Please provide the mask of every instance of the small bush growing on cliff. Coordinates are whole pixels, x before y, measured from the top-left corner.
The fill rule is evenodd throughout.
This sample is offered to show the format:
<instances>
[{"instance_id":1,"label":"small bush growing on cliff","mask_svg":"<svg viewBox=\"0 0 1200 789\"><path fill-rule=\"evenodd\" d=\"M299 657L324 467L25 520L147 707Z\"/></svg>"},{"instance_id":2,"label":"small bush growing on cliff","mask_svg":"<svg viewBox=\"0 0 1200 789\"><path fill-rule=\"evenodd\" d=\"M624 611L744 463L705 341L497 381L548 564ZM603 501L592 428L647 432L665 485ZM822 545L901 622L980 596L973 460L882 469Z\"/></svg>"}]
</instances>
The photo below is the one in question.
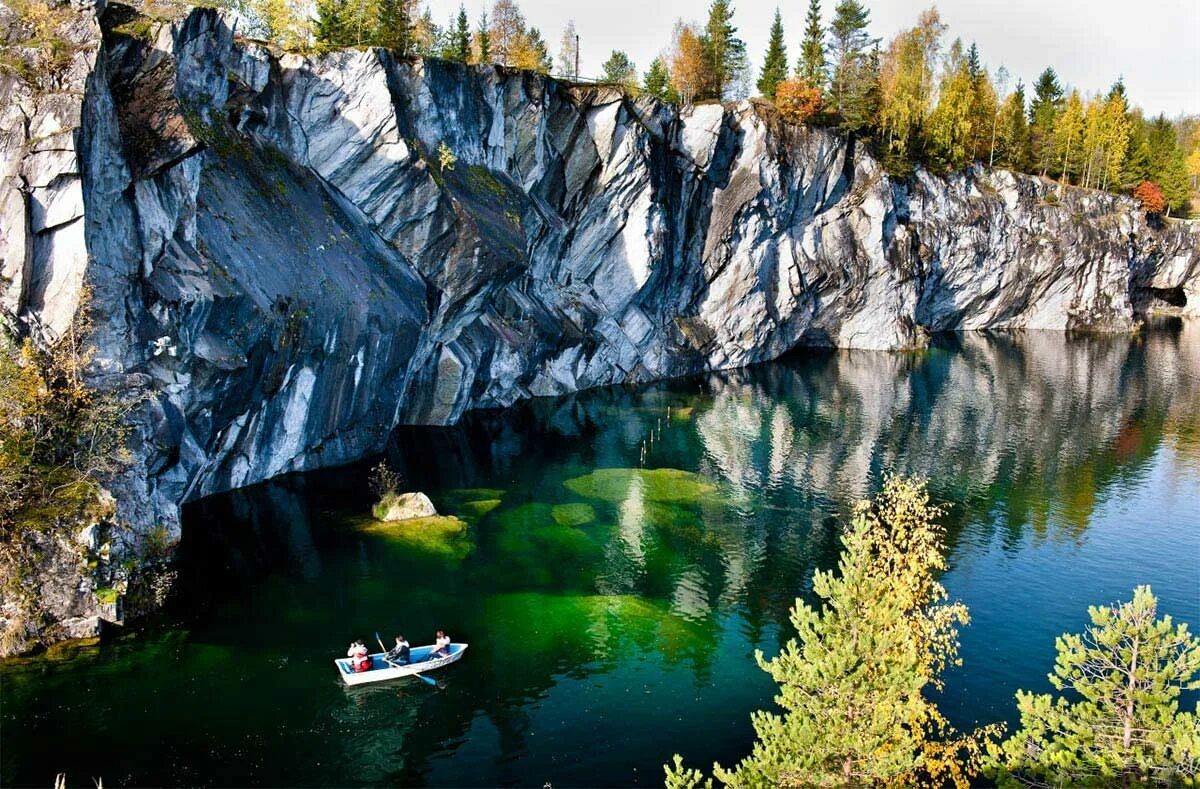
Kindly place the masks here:
<instances>
[{"instance_id":1,"label":"small bush growing on cliff","mask_svg":"<svg viewBox=\"0 0 1200 789\"><path fill-rule=\"evenodd\" d=\"M781 115L787 120L796 124L804 123L821 110L822 96L820 89L812 86L800 80L786 80L779 83L775 90L775 104Z\"/></svg>"},{"instance_id":2,"label":"small bush growing on cliff","mask_svg":"<svg viewBox=\"0 0 1200 789\"><path fill-rule=\"evenodd\" d=\"M452 150L445 141L439 143L438 154L439 169L443 172L453 170L457 160L455 155Z\"/></svg>"},{"instance_id":3,"label":"small bush growing on cliff","mask_svg":"<svg viewBox=\"0 0 1200 789\"><path fill-rule=\"evenodd\" d=\"M63 337L43 348L28 339L18 342L8 335L0 336L0 544L8 545L22 528L48 528L62 521L74 521L97 516L99 481L116 473L128 462L126 415L130 406L113 393L99 391L85 382L84 370L95 352L85 342L91 326L85 307Z\"/></svg>"},{"instance_id":4,"label":"small bush growing on cliff","mask_svg":"<svg viewBox=\"0 0 1200 789\"><path fill-rule=\"evenodd\" d=\"M965 605L946 602L947 593L935 577L945 568L941 529L936 522L940 509L931 505L923 483L890 477L874 502L859 502L850 528L842 536L843 549L837 571L816 571L812 591L825 602L818 610L797 599L790 618L799 635L769 662L759 651L755 660L780 684L776 700L783 712L761 711L752 716L757 737L751 755L731 770L715 766L715 778L730 786L918 786L966 786L982 766L984 748L999 729L994 725L965 734L954 731L929 695L942 689L941 674L947 666L957 665L957 627L969 620ZM677 757L674 766L666 766L667 786L690 787L706 785L697 771L686 768Z\"/></svg>"},{"instance_id":5,"label":"small bush growing on cliff","mask_svg":"<svg viewBox=\"0 0 1200 789\"><path fill-rule=\"evenodd\" d=\"M1153 182L1144 180L1133 190L1133 197L1138 200L1143 210L1149 215L1161 215L1167 208L1166 200L1161 189Z\"/></svg>"}]
</instances>

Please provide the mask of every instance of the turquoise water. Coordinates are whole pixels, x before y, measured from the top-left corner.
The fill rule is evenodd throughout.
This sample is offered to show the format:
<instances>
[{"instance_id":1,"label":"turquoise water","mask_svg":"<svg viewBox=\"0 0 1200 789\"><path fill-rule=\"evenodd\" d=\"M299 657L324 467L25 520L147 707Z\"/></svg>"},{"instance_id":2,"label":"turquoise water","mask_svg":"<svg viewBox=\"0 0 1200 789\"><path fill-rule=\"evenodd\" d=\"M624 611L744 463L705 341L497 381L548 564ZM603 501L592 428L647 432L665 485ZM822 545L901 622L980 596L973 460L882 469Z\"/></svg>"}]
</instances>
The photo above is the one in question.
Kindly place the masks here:
<instances>
[{"instance_id":1,"label":"turquoise water","mask_svg":"<svg viewBox=\"0 0 1200 789\"><path fill-rule=\"evenodd\" d=\"M638 388L595 391L473 416L458 428L399 430L389 460L447 516L422 531L373 524L366 478L370 464L296 476L197 503L186 511L178 593L159 622L102 646L0 665L0 784L48 786L64 770L78 786L102 776L106 785L659 785L662 763L679 751L693 764L731 763L749 751L751 710L771 705L772 684L752 663L755 648L773 654L788 635L787 608L809 589L812 570L835 563L837 531L855 500L876 490L883 471L928 475L935 497L949 503L946 587L970 607L973 623L962 632L963 667L950 673L942 704L957 725L1013 719L1016 688L1047 689L1055 635L1082 626L1087 605L1127 597L1135 584L1152 583L1165 612L1200 626L1200 324L1173 323L1122 338L1071 338L1057 333L948 337L924 354L809 353L757 369ZM437 627L472 645L462 662L438 672L439 689L414 680L345 689L332 667L350 639L402 631L415 643L428 643Z\"/></svg>"}]
</instances>

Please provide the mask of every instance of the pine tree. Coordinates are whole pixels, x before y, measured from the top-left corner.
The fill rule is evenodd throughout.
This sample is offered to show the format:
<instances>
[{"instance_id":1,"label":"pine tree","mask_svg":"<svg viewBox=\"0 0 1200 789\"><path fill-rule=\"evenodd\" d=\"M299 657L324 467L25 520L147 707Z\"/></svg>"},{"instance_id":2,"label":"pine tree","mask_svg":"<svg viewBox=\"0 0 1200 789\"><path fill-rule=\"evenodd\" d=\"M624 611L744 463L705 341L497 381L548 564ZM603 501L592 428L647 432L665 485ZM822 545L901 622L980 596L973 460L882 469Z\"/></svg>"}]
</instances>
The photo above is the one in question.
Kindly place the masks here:
<instances>
[{"instance_id":1,"label":"pine tree","mask_svg":"<svg viewBox=\"0 0 1200 789\"><path fill-rule=\"evenodd\" d=\"M1033 782L1037 785L1084 786L1187 783L1200 757L1200 722L1194 714L1178 710L1181 691L1200 688L1200 640L1188 633L1186 624L1175 625L1170 616L1158 617L1157 602L1148 585L1135 589L1132 601L1088 609L1091 625L1081 634L1065 634L1056 639L1057 659L1049 680L1057 691L1070 691L1066 697L1018 691L1017 700L1022 726L999 747L990 748L991 770L1003 786Z\"/></svg>"},{"instance_id":2,"label":"pine tree","mask_svg":"<svg viewBox=\"0 0 1200 789\"><path fill-rule=\"evenodd\" d=\"M776 701L783 713L760 711L752 718L757 737L750 756L733 769L714 768L716 779L730 786L964 786L980 767L983 746L996 730L992 726L963 736L953 731L930 696L942 688L942 671L957 660L957 627L970 619L964 604L946 602L947 594L936 578L944 568L943 531L936 523L940 510L930 504L924 484L891 477L874 502L860 502L844 535L837 571L815 571L812 592L824 602L817 610L798 598L790 614L797 633L772 660L756 655L758 663L780 685ZM667 769L668 785L699 786L701 777L678 761Z\"/></svg>"},{"instance_id":3,"label":"pine tree","mask_svg":"<svg viewBox=\"0 0 1200 789\"><path fill-rule=\"evenodd\" d=\"M1189 204L1190 192L1190 178L1186 158L1181 149L1176 149L1159 174L1159 179L1168 207L1167 216L1183 211Z\"/></svg>"},{"instance_id":4,"label":"pine tree","mask_svg":"<svg viewBox=\"0 0 1200 789\"><path fill-rule=\"evenodd\" d=\"M1058 114L1062 110L1063 92L1054 69L1049 67L1042 72L1034 86L1034 97L1030 107L1031 142L1035 165L1044 177L1052 165L1054 157L1054 129Z\"/></svg>"},{"instance_id":5,"label":"pine tree","mask_svg":"<svg viewBox=\"0 0 1200 789\"><path fill-rule=\"evenodd\" d=\"M618 50L613 50L607 60L602 65L604 81L621 85L627 89L636 85L636 67L625 52Z\"/></svg>"},{"instance_id":6,"label":"pine tree","mask_svg":"<svg viewBox=\"0 0 1200 789\"><path fill-rule=\"evenodd\" d=\"M730 0L713 0L709 10L709 14L702 41L705 47L711 65L713 97L722 101L746 67L745 43L737 36L737 28L732 25L733 10Z\"/></svg>"},{"instance_id":7,"label":"pine tree","mask_svg":"<svg viewBox=\"0 0 1200 789\"><path fill-rule=\"evenodd\" d=\"M1153 181L1161 187L1168 207L1167 212L1168 216L1187 205L1189 196L1190 180L1187 170L1187 158L1179 142L1174 125L1162 114L1144 126L1144 143L1147 160L1146 173L1136 180L1144 179ZM1134 146L1133 133L1130 137L1130 149ZM1128 164L1124 171L1128 173L1131 168Z\"/></svg>"},{"instance_id":8,"label":"pine tree","mask_svg":"<svg viewBox=\"0 0 1200 789\"><path fill-rule=\"evenodd\" d=\"M796 67L797 77L811 86L823 90L826 82L826 67L824 45L824 33L820 19L820 0L809 0L805 32L801 48L801 55Z\"/></svg>"},{"instance_id":9,"label":"pine tree","mask_svg":"<svg viewBox=\"0 0 1200 789\"><path fill-rule=\"evenodd\" d=\"M761 76L756 85L760 94L774 100L776 87L788 77L788 64L781 15L777 7L771 29L768 47L764 60Z\"/></svg>"},{"instance_id":10,"label":"pine tree","mask_svg":"<svg viewBox=\"0 0 1200 789\"><path fill-rule=\"evenodd\" d=\"M670 73L664 60L660 55L651 64L649 70L645 73L643 83L643 92L661 101L668 103L678 103L678 97L670 83Z\"/></svg>"},{"instance_id":11,"label":"pine tree","mask_svg":"<svg viewBox=\"0 0 1200 789\"><path fill-rule=\"evenodd\" d=\"M981 77L983 73L983 68L976 43L972 42L967 52L966 59L966 65L968 74L973 81L978 81Z\"/></svg>"},{"instance_id":12,"label":"pine tree","mask_svg":"<svg viewBox=\"0 0 1200 789\"><path fill-rule=\"evenodd\" d=\"M1119 76L1110 89L1107 99L1111 100L1115 98L1119 98L1128 105L1128 99L1125 86L1123 80L1123 76Z\"/></svg>"},{"instance_id":13,"label":"pine tree","mask_svg":"<svg viewBox=\"0 0 1200 789\"><path fill-rule=\"evenodd\" d=\"M871 80L870 56L868 49L873 43L868 34L869 12L858 0L841 0L836 7L829 34L829 53L832 64L831 95L833 109L842 119L843 128L852 131L862 128L870 114L869 109L870 95L877 87Z\"/></svg>"}]
</instances>

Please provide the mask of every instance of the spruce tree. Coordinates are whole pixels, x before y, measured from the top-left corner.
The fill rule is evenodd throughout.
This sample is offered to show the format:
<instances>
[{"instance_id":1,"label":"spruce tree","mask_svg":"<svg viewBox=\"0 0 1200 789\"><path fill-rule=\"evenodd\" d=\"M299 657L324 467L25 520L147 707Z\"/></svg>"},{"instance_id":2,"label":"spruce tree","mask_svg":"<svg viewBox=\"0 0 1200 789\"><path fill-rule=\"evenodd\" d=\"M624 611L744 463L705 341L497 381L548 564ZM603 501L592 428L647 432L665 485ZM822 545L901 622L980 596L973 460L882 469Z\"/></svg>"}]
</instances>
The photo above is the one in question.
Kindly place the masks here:
<instances>
[{"instance_id":1,"label":"spruce tree","mask_svg":"<svg viewBox=\"0 0 1200 789\"><path fill-rule=\"evenodd\" d=\"M463 63L469 62L470 56L470 32L467 14L464 6L460 5L457 17L449 32L450 43L447 55L448 59Z\"/></svg>"},{"instance_id":2,"label":"spruce tree","mask_svg":"<svg viewBox=\"0 0 1200 789\"><path fill-rule=\"evenodd\" d=\"M715 98L723 100L736 79L740 76L746 65L745 46L743 41L737 37L737 29L732 23L733 10L730 0L713 0L703 37L703 41L710 63Z\"/></svg>"},{"instance_id":3,"label":"spruce tree","mask_svg":"<svg viewBox=\"0 0 1200 789\"><path fill-rule=\"evenodd\" d=\"M788 77L788 66L786 48L780 11L777 7L771 29L768 47L765 57L760 78L757 83L760 94L774 100L777 85Z\"/></svg>"},{"instance_id":4,"label":"spruce tree","mask_svg":"<svg viewBox=\"0 0 1200 789\"><path fill-rule=\"evenodd\" d=\"M372 44L392 50L403 56L407 54L412 32L406 0L378 0L375 35Z\"/></svg>"},{"instance_id":5,"label":"spruce tree","mask_svg":"<svg viewBox=\"0 0 1200 789\"><path fill-rule=\"evenodd\" d=\"M982 78L984 72L976 43L972 42L968 50L966 58L966 64L967 72L972 81L976 83Z\"/></svg>"},{"instance_id":6,"label":"spruce tree","mask_svg":"<svg viewBox=\"0 0 1200 789\"><path fill-rule=\"evenodd\" d=\"M801 49L801 54L797 67L797 77L812 86L823 90L826 82L826 69L824 39L824 33L820 19L820 0L810 0L806 20L806 27Z\"/></svg>"},{"instance_id":7,"label":"spruce tree","mask_svg":"<svg viewBox=\"0 0 1200 789\"><path fill-rule=\"evenodd\" d=\"M1190 634L1186 624L1174 624L1170 616L1158 617L1157 602L1148 585L1135 589L1132 601L1088 609L1091 625L1081 634L1065 634L1056 639L1057 659L1049 680L1057 691L1069 693L1057 696L1018 691L1017 700L1022 726L1000 746L990 748L991 770L1002 786L1033 785L1074 786L1186 785L1200 759L1200 723L1195 714L1179 711L1180 692L1200 687L1200 640Z\"/></svg>"},{"instance_id":8,"label":"spruce tree","mask_svg":"<svg viewBox=\"0 0 1200 789\"><path fill-rule=\"evenodd\" d=\"M1034 97L1030 106L1031 145L1036 167L1044 176L1053 164L1054 144L1054 127L1063 103L1063 91L1053 68L1047 68L1042 72L1034 86Z\"/></svg>"},{"instance_id":9,"label":"spruce tree","mask_svg":"<svg viewBox=\"0 0 1200 789\"><path fill-rule=\"evenodd\" d=\"M346 4L344 0L316 0L317 19L315 29L315 36L318 42L323 48L334 49L346 46L350 43L346 30Z\"/></svg>"},{"instance_id":10,"label":"spruce tree","mask_svg":"<svg viewBox=\"0 0 1200 789\"><path fill-rule=\"evenodd\" d=\"M1028 168L1029 148L1029 133L1026 115L1024 84L1018 80L1015 90L1006 98L1002 108L999 123L996 163L1000 166L1023 172Z\"/></svg>"},{"instance_id":11,"label":"spruce tree","mask_svg":"<svg viewBox=\"0 0 1200 789\"><path fill-rule=\"evenodd\" d=\"M678 103L678 98L670 82L670 73L666 64L661 55L651 62L649 70L645 73L643 83L643 92L661 101L669 103Z\"/></svg>"}]
</instances>

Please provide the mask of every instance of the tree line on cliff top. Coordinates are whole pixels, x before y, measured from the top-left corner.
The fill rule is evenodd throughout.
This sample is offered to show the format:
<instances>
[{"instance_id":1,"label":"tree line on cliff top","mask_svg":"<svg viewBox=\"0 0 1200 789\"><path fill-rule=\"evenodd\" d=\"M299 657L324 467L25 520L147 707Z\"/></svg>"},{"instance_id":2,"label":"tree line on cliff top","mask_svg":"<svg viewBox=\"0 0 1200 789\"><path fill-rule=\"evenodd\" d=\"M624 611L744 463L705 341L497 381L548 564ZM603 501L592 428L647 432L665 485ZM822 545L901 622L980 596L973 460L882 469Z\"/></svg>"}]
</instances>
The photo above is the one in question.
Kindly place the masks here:
<instances>
[{"instance_id":1,"label":"tree line on cliff top","mask_svg":"<svg viewBox=\"0 0 1200 789\"><path fill-rule=\"evenodd\" d=\"M1131 104L1119 77L1107 92L1088 96L1064 84L1053 68L1046 68L1029 87L1002 67L989 69L975 44L947 39L947 29L935 7L922 12L913 27L900 31L885 44L869 34L870 11L860 0L838 0L827 20L820 0L808 0L805 24L793 63L781 16L777 9L754 89L789 121L835 127L870 143L890 172L906 176L916 164L941 172L960 169L976 162L1035 174L1084 187L1136 194L1150 213L1185 213L1190 195L1200 183L1200 118L1150 117ZM418 0L314 0L242 0L263 35L286 47L320 49L379 45L405 56L437 57L464 63L492 63L578 79L579 34L573 21L567 21L554 56L542 32L527 22L516 0L497 0L472 23L463 6L442 26ZM603 66L601 81L618 85L631 94L644 94L681 105L748 98L752 79L745 44L739 36L731 0L712 0L705 22L677 21L664 51L641 74L625 52L613 51Z\"/></svg>"}]
</instances>

